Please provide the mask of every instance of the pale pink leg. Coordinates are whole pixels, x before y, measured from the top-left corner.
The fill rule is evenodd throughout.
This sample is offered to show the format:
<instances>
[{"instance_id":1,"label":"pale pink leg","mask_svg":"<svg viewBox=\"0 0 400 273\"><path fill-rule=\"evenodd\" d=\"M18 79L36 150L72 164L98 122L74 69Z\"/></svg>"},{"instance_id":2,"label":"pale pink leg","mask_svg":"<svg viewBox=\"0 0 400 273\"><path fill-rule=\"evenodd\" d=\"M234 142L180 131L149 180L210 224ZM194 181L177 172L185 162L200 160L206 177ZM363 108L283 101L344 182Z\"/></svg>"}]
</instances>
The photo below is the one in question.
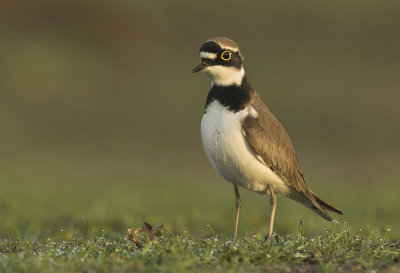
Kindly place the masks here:
<instances>
[{"instance_id":1,"label":"pale pink leg","mask_svg":"<svg viewBox=\"0 0 400 273\"><path fill-rule=\"evenodd\" d=\"M238 188L236 184L234 184L234 188L236 200L236 215L235 228L234 233L233 240L236 240L237 236L238 225L240 209L241 205L241 201L239 192Z\"/></svg>"},{"instance_id":2,"label":"pale pink leg","mask_svg":"<svg viewBox=\"0 0 400 273\"><path fill-rule=\"evenodd\" d=\"M275 194L271 186L269 187L270 191L270 204L271 208L270 213L270 221L268 237L266 238L270 238L271 237L273 232L274 218L276 209L277 201Z\"/></svg>"}]
</instances>

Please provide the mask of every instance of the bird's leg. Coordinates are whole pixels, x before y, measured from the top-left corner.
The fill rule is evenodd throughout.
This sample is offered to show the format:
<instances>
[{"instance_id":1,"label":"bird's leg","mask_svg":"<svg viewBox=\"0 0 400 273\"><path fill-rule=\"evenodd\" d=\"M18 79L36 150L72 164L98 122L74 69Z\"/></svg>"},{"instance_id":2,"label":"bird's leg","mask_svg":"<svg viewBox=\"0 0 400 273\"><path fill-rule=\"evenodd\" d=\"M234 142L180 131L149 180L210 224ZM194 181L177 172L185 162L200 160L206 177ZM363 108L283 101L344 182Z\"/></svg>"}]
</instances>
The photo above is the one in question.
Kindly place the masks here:
<instances>
[{"instance_id":1,"label":"bird's leg","mask_svg":"<svg viewBox=\"0 0 400 273\"><path fill-rule=\"evenodd\" d=\"M267 237L265 238L267 239L271 237L273 232L274 218L276 209L277 201L275 194L273 190L272 186L269 186L270 196L270 204L271 208L270 213L270 217L269 232Z\"/></svg>"},{"instance_id":2,"label":"bird's leg","mask_svg":"<svg viewBox=\"0 0 400 273\"><path fill-rule=\"evenodd\" d=\"M241 206L241 201L239 192L238 188L236 184L234 184L234 188L236 200L235 206L236 204L236 213L235 228L234 233L233 240L236 240L237 236L238 223L239 219L240 208Z\"/></svg>"}]
</instances>

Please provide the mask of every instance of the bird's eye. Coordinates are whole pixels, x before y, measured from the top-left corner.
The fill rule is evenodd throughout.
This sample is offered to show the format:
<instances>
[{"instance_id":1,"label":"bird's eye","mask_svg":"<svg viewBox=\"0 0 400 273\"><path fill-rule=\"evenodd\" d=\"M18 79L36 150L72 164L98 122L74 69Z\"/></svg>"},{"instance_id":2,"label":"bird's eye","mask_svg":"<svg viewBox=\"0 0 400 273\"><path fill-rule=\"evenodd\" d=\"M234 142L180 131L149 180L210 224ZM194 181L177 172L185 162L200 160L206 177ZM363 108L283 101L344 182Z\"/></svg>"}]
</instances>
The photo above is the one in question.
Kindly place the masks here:
<instances>
[{"instance_id":1,"label":"bird's eye","mask_svg":"<svg viewBox=\"0 0 400 273\"><path fill-rule=\"evenodd\" d=\"M224 59L222 60L227 61L231 59L231 52L227 50L228 51L224 51L221 55L221 59Z\"/></svg>"}]
</instances>

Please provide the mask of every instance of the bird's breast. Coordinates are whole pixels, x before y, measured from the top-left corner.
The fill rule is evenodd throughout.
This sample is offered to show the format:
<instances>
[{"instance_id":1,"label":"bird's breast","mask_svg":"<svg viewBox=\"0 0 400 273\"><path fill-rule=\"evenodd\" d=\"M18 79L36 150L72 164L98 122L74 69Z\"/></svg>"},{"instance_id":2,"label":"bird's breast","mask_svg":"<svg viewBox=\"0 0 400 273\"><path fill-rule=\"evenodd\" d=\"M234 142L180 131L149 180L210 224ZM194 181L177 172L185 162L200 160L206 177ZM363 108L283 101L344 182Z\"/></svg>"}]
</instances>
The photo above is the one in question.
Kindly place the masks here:
<instances>
[{"instance_id":1,"label":"bird's breast","mask_svg":"<svg viewBox=\"0 0 400 273\"><path fill-rule=\"evenodd\" d=\"M207 106L201 122L201 137L206 156L218 174L230 182L241 186L250 190L263 193L267 191L268 185L273 184L286 187L286 184L269 168L258 159L256 155L247 143L242 127L243 120L249 115L256 116L257 112L250 106L236 112L232 111L221 105L216 99Z\"/></svg>"}]
</instances>

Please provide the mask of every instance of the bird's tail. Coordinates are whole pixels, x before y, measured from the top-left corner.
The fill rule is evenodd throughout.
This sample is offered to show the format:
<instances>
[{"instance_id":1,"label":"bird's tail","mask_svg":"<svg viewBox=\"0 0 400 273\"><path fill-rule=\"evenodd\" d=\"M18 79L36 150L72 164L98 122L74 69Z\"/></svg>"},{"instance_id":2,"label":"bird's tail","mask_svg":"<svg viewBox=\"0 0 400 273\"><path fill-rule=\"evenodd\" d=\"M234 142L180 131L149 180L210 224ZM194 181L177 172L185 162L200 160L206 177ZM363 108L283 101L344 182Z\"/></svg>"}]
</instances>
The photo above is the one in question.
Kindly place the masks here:
<instances>
[{"instance_id":1,"label":"bird's tail","mask_svg":"<svg viewBox=\"0 0 400 273\"><path fill-rule=\"evenodd\" d=\"M320 197L316 195L316 194L312 192L312 196L313 195L315 199L321 207L325 209L325 210L332 211L338 214L343 215L343 212L337 208L327 202Z\"/></svg>"},{"instance_id":2,"label":"bird's tail","mask_svg":"<svg viewBox=\"0 0 400 273\"><path fill-rule=\"evenodd\" d=\"M325 219L332 222L338 222L330 216L327 211L332 211L341 215L344 213L332 205L325 201L320 197L310 190L306 193L299 192L295 190L293 191L292 191L289 197L294 200L302 204L308 208L309 208Z\"/></svg>"}]
</instances>

